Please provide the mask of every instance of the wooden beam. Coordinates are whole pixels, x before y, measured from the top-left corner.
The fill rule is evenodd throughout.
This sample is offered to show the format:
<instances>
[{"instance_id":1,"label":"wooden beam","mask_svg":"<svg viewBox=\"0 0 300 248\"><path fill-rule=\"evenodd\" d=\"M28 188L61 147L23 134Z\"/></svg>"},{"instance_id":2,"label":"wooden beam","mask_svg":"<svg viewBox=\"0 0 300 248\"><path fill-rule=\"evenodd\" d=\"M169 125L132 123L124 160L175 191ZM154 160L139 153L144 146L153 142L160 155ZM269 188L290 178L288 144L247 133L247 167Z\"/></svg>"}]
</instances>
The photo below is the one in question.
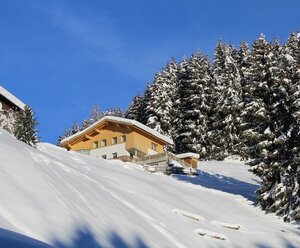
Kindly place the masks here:
<instances>
[{"instance_id":1,"label":"wooden beam","mask_svg":"<svg viewBox=\"0 0 300 248\"><path fill-rule=\"evenodd\" d=\"M125 125L125 129L128 129L129 131L133 131L133 126L131 125Z\"/></svg>"},{"instance_id":2,"label":"wooden beam","mask_svg":"<svg viewBox=\"0 0 300 248\"><path fill-rule=\"evenodd\" d=\"M110 125L111 127L115 127L113 126L118 127L118 123L113 121L111 121L111 123L110 121L108 125Z\"/></svg>"},{"instance_id":3,"label":"wooden beam","mask_svg":"<svg viewBox=\"0 0 300 248\"><path fill-rule=\"evenodd\" d=\"M92 136L90 136L86 134L84 136L85 138L90 140L91 138L92 140Z\"/></svg>"},{"instance_id":4,"label":"wooden beam","mask_svg":"<svg viewBox=\"0 0 300 248\"><path fill-rule=\"evenodd\" d=\"M82 141L83 137L84 136L80 136L70 141L69 142L70 145L73 145L81 141Z\"/></svg>"}]
</instances>

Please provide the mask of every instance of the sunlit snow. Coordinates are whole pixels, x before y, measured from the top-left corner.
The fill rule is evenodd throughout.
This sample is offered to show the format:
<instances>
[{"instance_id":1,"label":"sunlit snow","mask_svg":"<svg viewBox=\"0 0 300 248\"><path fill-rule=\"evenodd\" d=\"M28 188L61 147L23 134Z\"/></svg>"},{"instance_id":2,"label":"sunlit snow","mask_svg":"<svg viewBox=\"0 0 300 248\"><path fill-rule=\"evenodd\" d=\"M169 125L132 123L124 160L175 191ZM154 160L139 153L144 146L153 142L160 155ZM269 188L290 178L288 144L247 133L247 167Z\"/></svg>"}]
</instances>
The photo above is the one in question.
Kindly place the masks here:
<instances>
[{"instance_id":1,"label":"sunlit snow","mask_svg":"<svg viewBox=\"0 0 300 248\"><path fill-rule=\"evenodd\" d=\"M57 248L90 247L229 247L300 247L300 232L295 225L285 223L273 215L267 215L258 208L253 206L253 191L258 187L259 181L248 171L246 166L237 161L199 163L200 172L198 176L169 176L147 173L139 166L119 161L109 161L90 157L73 152L68 152L56 146L44 143L38 145L38 150L30 147L16 140L5 131L0 130L0 227L43 241Z\"/></svg>"}]
</instances>

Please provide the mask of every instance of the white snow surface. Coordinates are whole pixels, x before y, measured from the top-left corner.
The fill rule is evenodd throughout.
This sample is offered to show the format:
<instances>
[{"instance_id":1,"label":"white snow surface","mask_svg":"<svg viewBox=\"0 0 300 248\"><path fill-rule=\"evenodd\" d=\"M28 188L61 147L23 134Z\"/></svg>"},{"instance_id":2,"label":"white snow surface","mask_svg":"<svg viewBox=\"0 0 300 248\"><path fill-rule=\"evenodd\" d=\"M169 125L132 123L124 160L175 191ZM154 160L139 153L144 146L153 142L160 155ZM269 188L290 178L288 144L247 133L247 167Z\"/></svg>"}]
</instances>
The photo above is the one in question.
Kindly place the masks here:
<instances>
[{"instance_id":1,"label":"white snow surface","mask_svg":"<svg viewBox=\"0 0 300 248\"><path fill-rule=\"evenodd\" d=\"M246 165L241 161L237 159L225 159L225 161L199 161L198 164L198 169L205 172L209 173L218 177L226 177L233 178L237 180L255 185L260 185L261 180L260 179L260 178L255 175L251 172L249 171L250 167Z\"/></svg>"},{"instance_id":2,"label":"white snow surface","mask_svg":"<svg viewBox=\"0 0 300 248\"><path fill-rule=\"evenodd\" d=\"M300 247L300 231L296 225L285 223L273 215L267 215L255 206L245 197L202 185L198 183L207 176L215 177L203 171L197 177L171 177L160 174L147 173L137 166L119 161L109 161L71 152L47 143L40 143L37 150L18 141L5 131L0 128L0 227L4 229L14 231L60 248L80 247L85 248L94 247L241 247ZM238 230L225 227L217 223L232 223L239 226ZM238 166L227 161L223 166ZM252 182L252 178L247 180L243 174L244 181ZM233 178L240 173L230 174Z\"/></svg>"},{"instance_id":3,"label":"white snow surface","mask_svg":"<svg viewBox=\"0 0 300 248\"><path fill-rule=\"evenodd\" d=\"M13 103L21 109L24 110L25 106L25 104L15 96L8 91L0 85L0 95L4 96L7 99Z\"/></svg>"},{"instance_id":4,"label":"white snow surface","mask_svg":"<svg viewBox=\"0 0 300 248\"><path fill-rule=\"evenodd\" d=\"M183 167L182 164L181 164L178 162L174 160L173 160L168 163L175 167L182 168Z\"/></svg>"},{"instance_id":5,"label":"white snow surface","mask_svg":"<svg viewBox=\"0 0 300 248\"><path fill-rule=\"evenodd\" d=\"M108 121L126 124L129 125L135 126L156 137L168 143L169 144L173 144L173 140L166 136L161 134L155 130L150 128L143 124L137 121L125 118L113 116L105 116L90 126L85 129L70 136L62 140L61 143L62 144L77 137L78 137L83 134L99 125L101 122Z\"/></svg>"}]
</instances>

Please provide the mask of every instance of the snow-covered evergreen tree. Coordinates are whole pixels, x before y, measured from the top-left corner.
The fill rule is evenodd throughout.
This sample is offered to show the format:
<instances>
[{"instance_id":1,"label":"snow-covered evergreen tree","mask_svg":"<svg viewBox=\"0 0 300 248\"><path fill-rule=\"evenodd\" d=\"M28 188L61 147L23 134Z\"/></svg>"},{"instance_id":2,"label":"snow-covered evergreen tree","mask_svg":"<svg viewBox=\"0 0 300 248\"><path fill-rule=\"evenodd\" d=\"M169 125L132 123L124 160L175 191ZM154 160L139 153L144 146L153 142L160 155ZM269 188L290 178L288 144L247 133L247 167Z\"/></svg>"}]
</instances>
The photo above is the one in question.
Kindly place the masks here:
<instances>
[{"instance_id":1,"label":"snow-covered evergreen tree","mask_svg":"<svg viewBox=\"0 0 300 248\"><path fill-rule=\"evenodd\" d=\"M245 159L250 158L255 158L256 163L259 163L258 156L259 152L258 145L264 139L263 137L265 130L267 130L270 119L268 108L268 101L270 94L268 83L268 71L271 66L267 61L267 57L270 52L270 47L266 40L264 35L261 35L254 43L251 53L247 58L247 62L249 66L244 72L244 82L243 87L245 108L242 114L242 134L241 138L244 145L241 154Z\"/></svg>"},{"instance_id":2,"label":"snow-covered evergreen tree","mask_svg":"<svg viewBox=\"0 0 300 248\"><path fill-rule=\"evenodd\" d=\"M180 153L183 152L195 152L200 154L202 159L207 158L209 144L209 140L207 135L208 131L208 119L211 108L210 103L210 92L212 85L211 66L208 57L203 56L199 51L193 54L188 61L185 57L179 66L178 77L178 82L177 99L174 105L176 113L174 115L176 118L174 123L175 129L176 127L174 141L175 139L176 152Z\"/></svg>"},{"instance_id":3,"label":"snow-covered evergreen tree","mask_svg":"<svg viewBox=\"0 0 300 248\"><path fill-rule=\"evenodd\" d=\"M153 112L149 112L149 108L151 96L153 89L152 85L148 82L146 86L146 88L144 92L142 104L141 109L141 118L140 122L146 125L149 117L152 113Z\"/></svg>"},{"instance_id":4,"label":"snow-covered evergreen tree","mask_svg":"<svg viewBox=\"0 0 300 248\"><path fill-rule=\"evenodd\" d=\"M13 133L16 138L21 141L31 146L35 147L37 142L39 142L38 131L35 127L39 124L38 123L36 119L35 114L31 108L27 105L26 105L24 109L24 111L19 111L16 115L16 120L15 120Z\"/></svg>"},{"instance_id":5,"label":"snow-covered evergreen tree","mask_svg":"<svg viewBox=\"0 0 300 248\"><path fill-rule=\"evenodd\" d=\"M58 137L57 144L55 145L60 146L60 142L64 139L72 135L71 129L68 129L64 130L64 133Z\"/></svg>"},{"instance_id":6,"label":"snow-covered evergreen tree","mask_svg":"<svg viewBox=\"0 0 300 248\"><path fill-rule=\"evenodd\" d=\"M81 130L80 126L78 124L76 120L73 124L71 129L70 130L70 135L71 135L75 134Z\"/></svg>"},{"instance_id":7,"label":"snow-covered evergreen tree","mask_svg":"<svg viewBox=\"0 0 300 248\"><path fill-rule=\"evenodd\" d=\"M275 41L275 43L269 45L269 52L265 59L268 66L265 79L266 81L266 88L268 89L269 93L264 100L267 113L268 111L268 119L260 124L266 128L261 134L259 143L257 144L258 148L258 159L259 163L255 162L252 167L252 171L262 178L262 185L258 192L259 195L258 200L264 210L274 212L281 215L285 208L288 198L285 185L286 165L288 165L292 156L292 151L290 148L290 142L289 137L291 134L291 125L293 121L293 118L291 114L288 93L290 90L291 82L286 72L281 64L282 54L279 41Z\"/></svg>"},{"instance_id":8,"label":"snow-covered evergreen tree","mask_svg":"<svg viewBox=\"0 0 300 248\"><path fill-rule=\"evenodd\" d=\"M83 130L87 128L93 124L94 123L94 119L84 119L81 124L80 130Z\"/></svg>"},{"instance_id":9,"label":"snow-covered evergreen tree","mask_svg":"<svg viewBox=\"0 0 300 248\"><path fill-rule=\"evenodd\" d=\"M284 71L288 73L289 79L285 79L285 83L291 82L291 90L289 93L289 111L292 115L292 117L285 121L293 121L287 134L286 135L288 139L288 144L287 149L293 153L293 156L289 157L284 165L285 170L281 173L282 187L277 188L278 195L283 198L280 206L276 213L283 215L286 221L295 220L300 220L300 141L299 137L300 133L300 65L300 33L296 34L292 33L289 37L282 56Z\"/></svg>"},{"instance_id":10,"label":"snow-covered evergreen tree","mask_svg":"<svg viewBox=\"0 0 300 248\"><path fill-rule=\"evenodd\" d=\"M250 51L248 43L245 41L240 44L238 51L237 59L236 59L241 79L241 84L243 89L244 77L244 73L249 67L248 58L250 54Z\"/></svg>"},{"instance_id":11,"label":"snow-covered evergreen tree","mask_svg":"<svg viewBox=\"0 0 300 248\"><path fill-rule=\"evenodd\" d=\"M300 61L300 31L298 34L294 33L291 33L287 41L286 46L288 50L288 55L291 56L294 61L294 62L293 66L299 69Z\"/></svg>"},{"instance_id":12,"label":"snow-covered evergreen tree","mask_svg":"<svg viewBox=\"0 0 300 248\"><path fill-rule=\"evenodd\" d=\"M13 133L14 128L15 116L15 112L12 110L7 111L3 110L0 110L0 128L4 129L11 133Z\"/></svg>"},{"instance_id":13,"label":"snow-covered evergreen tree","mask_svg":"<svg viewBox=\"0 0 300 248\"><path fill-rule=\"evenodd\" d=\"M178 78L177 89L176 95L176 99L174 103L175 112L175 119L173 125L175 126L174 137L175 149L176 153L180 153L187 152L190 148L192 141L191 136L190 138L191 133L189 132L191 129L190 123L186 123L190 121L184 116L189 107L188 105L188 101L190 98L189 90L190 88L188 74L189 74L188 69L188 60L185 56L179 65L177 74Z\"/></svg>"},{"instance_id":14,"label":"snow-covered evergreen tree","mask_svg":"<svg viewBox=\"0 0 300 248\"><path fill-rule=\"evenodd\" d=\"M102 116L101 118L105 116L113 116L120 117L124 117L124 114L121 108L114 109L116 108L113 108L109 109L105 111L101 112L101 116Z\"/></svg>"},{"instance_id":15,"label":"snow-covered evergreen tree","mask_svg":"<svg viewBox=\"0 0 300 248\"><path fill-rule=\"evenodd\" d=\"M101 119L103 117L100 111L100 108L98 104L95 104L92 109L89 120L90 120L90 123L94 123Z\"/></svg>"},{"instance_id":16,"label":"snow-covered evergreen tree","mask_svg":"<svg viewBox=\"0 0 300 248\"><path fill-rule=\"evenodd\" d=\"M242 96L241 81L240 72L237 64L238 52L232 45L228 47L227 45L220 41L219 41L216 48L213 66L213 73L215 81L214 96L213 103L214 101L214 112L210 119L210 127L209 138L212 144L211 153L211 158L221 160L230 155L234 155L239 153L239 135L240 115L243 107Z\"/></svg>"},{"instance_id":17,"label":"snow-covered evergreen tree","mask_svg":"<svg viewBox=\"0 0 300 248\"><path fill-rule=\"evenodd\" d=\"M133 99L125 113L125 118L132 119L141 122L142 118L143 97L141 96L139 92L138 93Z\"/></svg>"},{"instance_id":18,"label":"snow-covered evergreen tree","mask_svg":"<svg viewBox=\"0 0 300 248\"><path fill-rule=\"evenodd\" d=\"M101 112L100 113L100 108L98 104L95 104L92 108L92 110L90 116L82 121L81 126L79 131L82 130L83 130L90 126L94 123L101 119L103 116ZM71 135L75 133L71 131ZM73 129L72 127L71 130ZM66 134L68 133L67 131Z\"/></svg>"},{"instance_id":19,"label":"snow-covered evergreen tree","mask_svg":"<svg viewBox=\"0 0 300 248\"><path fill-rule=\"evenodd\" d=\"M299 89L295 83L291 74L294 60L287 49L283 49L278 40L272 44L268 44L263 34L259 39L255 41L252 52L250 56L250 68L245 75L248 82L246 89L246 108L243 114L244 120L246 120L244 127L248 127L244 131L243 136L246 147L247 156L252 159L250 163L252 171L262 179L262 185L258 191L258 201L261 207L268 212L273 212L284 217L285 220L295 219L300 217L299 206L299 175L297 175L299 168L296 152L299 148L299 141L297 127L297 107L298 97L291 97L291 92L299 93Z\"/></svg>"},{"instance_id":20,"label":"snow-covered evergreen tree","mask_svg":"<svg viewBox=\"0 0 300 248\"><path fill-rule=\"evenodd\" d=\"M175 92L175 88L177 77L177 64L175 60L171 60L163 70L155 75L155 78L151 88L151 92L150 96L148 100L148 104L146 107L146 115L147 120L146 125L156 130L161 133L166 135L170 137L172 136L172 127L171 122L173 117L171 112L173 107L173 100Z\"/></svg>"}]
</instances>

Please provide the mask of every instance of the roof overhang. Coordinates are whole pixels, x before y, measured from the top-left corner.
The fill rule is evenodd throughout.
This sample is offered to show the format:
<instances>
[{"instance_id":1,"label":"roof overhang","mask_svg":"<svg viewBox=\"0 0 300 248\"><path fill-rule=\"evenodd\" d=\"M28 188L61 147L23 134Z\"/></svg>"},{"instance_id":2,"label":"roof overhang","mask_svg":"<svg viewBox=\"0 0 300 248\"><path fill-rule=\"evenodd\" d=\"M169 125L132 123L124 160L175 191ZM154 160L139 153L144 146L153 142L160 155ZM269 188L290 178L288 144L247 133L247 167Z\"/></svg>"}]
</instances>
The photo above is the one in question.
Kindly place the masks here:
<instances>
[{"instance_id":1,"label":"roof overhang","mask_svg":"<svg viewBox=\"0 0 300 248\"><path fill-rule=\"evenodd\" d=\"M24 110L25 106L25 104L15 96L8 91L6 89L1 86L0 87L0 95L6 99L18 108L22 110Z\"/></svg>"},{"instance_id":2,"label":"roof overhang","mask_svg":"<svg viewBox=\"0 0 300 248\"><path fill-rule=\"evenodd\" d=\"M136 128L141 131L146 133L149 135L154 137L159 140L168 145L173 145L173 141L169 138L146 126L141 123L134 120L119 117L111 116L106 116L101 119L95 123L83 130L62 140L60 143L63 146L74 143L82 138L82 136L85 137L85 135L89 135L90 133L95 132L99 133L101 128L102 128L109 123L115 123L118 125L123 124L123 125L131 127Z\"/></svg>"}]
</instances>

